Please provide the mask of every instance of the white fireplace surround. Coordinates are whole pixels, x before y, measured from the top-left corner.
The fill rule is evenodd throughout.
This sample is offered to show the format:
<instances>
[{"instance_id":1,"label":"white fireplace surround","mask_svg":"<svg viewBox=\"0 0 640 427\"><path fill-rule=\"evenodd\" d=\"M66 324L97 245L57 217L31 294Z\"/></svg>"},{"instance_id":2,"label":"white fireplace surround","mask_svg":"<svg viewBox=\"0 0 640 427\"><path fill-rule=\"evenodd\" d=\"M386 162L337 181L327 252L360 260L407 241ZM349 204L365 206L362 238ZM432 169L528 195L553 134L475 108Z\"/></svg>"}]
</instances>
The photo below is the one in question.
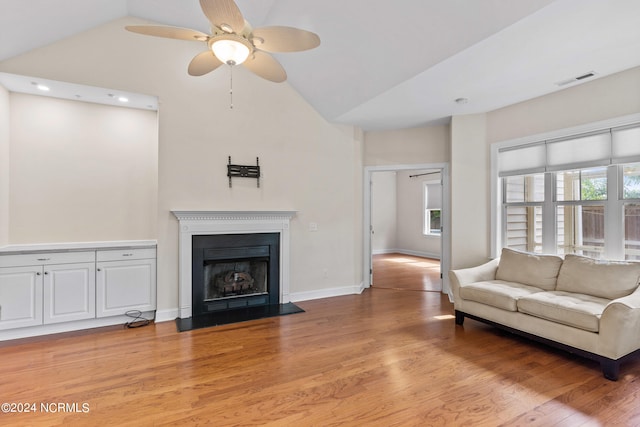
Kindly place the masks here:
<instances>
[{"instance_id":1,"label":"white fireplace surround","mask_svg":"<svg viewBox=\"0 0 640 427\"><path fill-rule=\"evenodd\" d=\"M290 219L295 215L297 211L171 211L179 222L179 318L188 318L192 316L192 236L197 235L271 233L280 233L280 291L279 300L281 304L290 302Z\"/></svg>"}]
</instances>

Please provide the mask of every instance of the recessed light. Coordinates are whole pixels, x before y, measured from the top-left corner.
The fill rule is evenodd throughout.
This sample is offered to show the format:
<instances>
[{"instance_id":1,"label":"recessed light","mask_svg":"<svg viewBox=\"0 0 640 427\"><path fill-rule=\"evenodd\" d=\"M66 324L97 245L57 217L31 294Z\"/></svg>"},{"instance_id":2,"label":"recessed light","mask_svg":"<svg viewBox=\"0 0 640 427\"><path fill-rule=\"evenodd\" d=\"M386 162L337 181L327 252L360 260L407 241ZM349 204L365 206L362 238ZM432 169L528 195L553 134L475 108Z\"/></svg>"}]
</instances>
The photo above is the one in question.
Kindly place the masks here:
<instances>
[{"instance_id":1,"label":"recessed light","mask_svg":"<svg viewBox=\"0 0 640 427\"><path fill-rule=\"evenodd\" d=\"M36 86L36 88L42 91L48 91L51 89L47 86L42 84L40 84L36 82L31 82L32 85Z\"/></svg>"}]
</instances>

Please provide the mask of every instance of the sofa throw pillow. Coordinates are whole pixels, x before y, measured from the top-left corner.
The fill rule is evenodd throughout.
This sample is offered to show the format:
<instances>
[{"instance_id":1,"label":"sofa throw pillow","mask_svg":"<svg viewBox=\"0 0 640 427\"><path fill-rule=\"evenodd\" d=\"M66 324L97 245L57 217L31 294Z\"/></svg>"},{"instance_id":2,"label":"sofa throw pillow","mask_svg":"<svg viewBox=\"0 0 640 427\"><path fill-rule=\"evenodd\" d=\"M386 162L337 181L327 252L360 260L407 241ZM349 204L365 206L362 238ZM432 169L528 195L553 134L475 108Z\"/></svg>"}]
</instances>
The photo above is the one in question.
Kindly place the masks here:
<instances>
[{"instance_id":1,"label":"sofa throw pillow","mask_svg":"<svg viewBox=\"0 0 640 427\"><path fill-rule=\"evenodd\" d=\"M630 294L637 288L640 278L640 263L631 262L598 260L584 256L572 255L566 255L558 277L558 283L557 290L584 294L609 299L616 299Z\"/></svg>"},{"instance_id":2,"label":"sofa throw pillow","mask_svg":"<svg viewBox=\"0 0 640 427\"><path fill-rule=\"evenodd\" d=\"M541 255L518 251L503 247L495 279L519 283L540 288L549 291L556 289L556 282L559 271L563 261L559 256L551 255Z\"/></svg>"}]
</instances>

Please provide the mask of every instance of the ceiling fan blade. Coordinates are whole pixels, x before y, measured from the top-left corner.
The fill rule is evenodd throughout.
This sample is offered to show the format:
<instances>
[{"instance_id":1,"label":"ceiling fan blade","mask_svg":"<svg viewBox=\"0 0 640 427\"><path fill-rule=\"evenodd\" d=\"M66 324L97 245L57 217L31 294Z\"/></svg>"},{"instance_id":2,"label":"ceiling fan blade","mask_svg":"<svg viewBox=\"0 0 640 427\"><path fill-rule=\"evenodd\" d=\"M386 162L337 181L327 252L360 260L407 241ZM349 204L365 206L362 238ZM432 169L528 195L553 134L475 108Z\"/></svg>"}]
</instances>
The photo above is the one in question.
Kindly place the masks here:
<instances>
[{"instance_id":1,"label":"ceiling fan blade","mask_svg":"<svg viewBox=\"0 0 640 427\"><path fill-rule=\"evenodd\" d=\"M277 60L267 53L256 50L253 54L249 56L243 64L244 66L257 75L263 78L277 83L284 82L288 78L284 69Z\"/></svg>"},{"instance_id":2,"label":"ceiling fan blade","mask_svg":"<svg viewBox=\"0 0 640 427\"><path fill-rule=\"evenodd\" d=\"M194 76L201 76L210 72L214 70L223 64L222 62L217 59L211 50L207 50L195 56L191 61L188 67L188 74Z\"/></svg>"},{"instance_id":3,"label":"ceiling fan blade","mask_svg":"<svg viewBox=\"0 0 640 427\"><path fill-rule=\"evenodd\" d=\"M185 28L165 26L141 25L139 26L126 26L125 29L129 31L145 35L175 39L194 41L206 41L209 39L209 35L195 30Z\"/></svg>"},{"instance_id":4,"label":"ceiling fan blade","mask_svg":"<svg viewBox=\"0 0 640 427\"><path fill-rule=\"evenodd\" d=\"M241 34L245 24L244 18L241 12L233 0L200 0L200 4L203 11L206 16L213 25L224 30L226 26L230 27L236 34Z\"/></svg>"},{"instance_id":5,"label":"ceiling fan blade","mask_svg":"<svg viewBox=\"0 0 640 427\"><path fill-rule=\"evenodd\" d=\"M318 35L312 32L296 28L283 26L271 26L254 29L252 34L254 45L259 49L270 52L294 52L312 49L320 45L320 39Z\"/></svg>"}]
</instances>

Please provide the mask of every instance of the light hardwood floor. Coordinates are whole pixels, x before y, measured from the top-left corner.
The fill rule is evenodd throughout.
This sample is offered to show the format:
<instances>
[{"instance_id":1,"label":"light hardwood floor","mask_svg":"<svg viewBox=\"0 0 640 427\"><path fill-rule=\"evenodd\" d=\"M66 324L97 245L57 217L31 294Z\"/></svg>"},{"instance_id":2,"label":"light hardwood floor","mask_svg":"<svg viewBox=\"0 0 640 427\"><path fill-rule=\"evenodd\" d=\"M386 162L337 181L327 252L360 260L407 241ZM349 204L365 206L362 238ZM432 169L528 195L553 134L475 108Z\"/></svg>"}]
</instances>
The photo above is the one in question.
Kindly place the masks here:
<instances>
[{"instance_id":1,"label":"light hardwood floor","mask_svg":"<svg viewBox=\"0 0 640 427\"><path fill-rule=\"evenodd\" d=\"M360 294L297 303L306 313L179 333L172 321L135 329L114 328L96 332L9 343L0 347L0 402L78 404L78 409L88 408L87 413L43 413L38 405L38 413L0 413L0 425L70 426L239 425L308 426L515 426L579 426L640 425L640 359L623 365L619 382L606 381L595 363L515 337L468 319L463 327L455 326L448 298L437 292L412 292L374 287Z\"/></svg>"},{"instance_id":2,"label":"light hardwood floor","mask_svg":"<svg viewBox=\"0 0 640 427\"><path fill-rule=\"evenodd\" d=\"M420 291L434 291L438 292L442 291L442 281L440 275L440 260L432 259L408 255L393 253L391 254L379 254L373 256L373 286L380 288L398 289Z\"/></svg>"}]
</instances>

